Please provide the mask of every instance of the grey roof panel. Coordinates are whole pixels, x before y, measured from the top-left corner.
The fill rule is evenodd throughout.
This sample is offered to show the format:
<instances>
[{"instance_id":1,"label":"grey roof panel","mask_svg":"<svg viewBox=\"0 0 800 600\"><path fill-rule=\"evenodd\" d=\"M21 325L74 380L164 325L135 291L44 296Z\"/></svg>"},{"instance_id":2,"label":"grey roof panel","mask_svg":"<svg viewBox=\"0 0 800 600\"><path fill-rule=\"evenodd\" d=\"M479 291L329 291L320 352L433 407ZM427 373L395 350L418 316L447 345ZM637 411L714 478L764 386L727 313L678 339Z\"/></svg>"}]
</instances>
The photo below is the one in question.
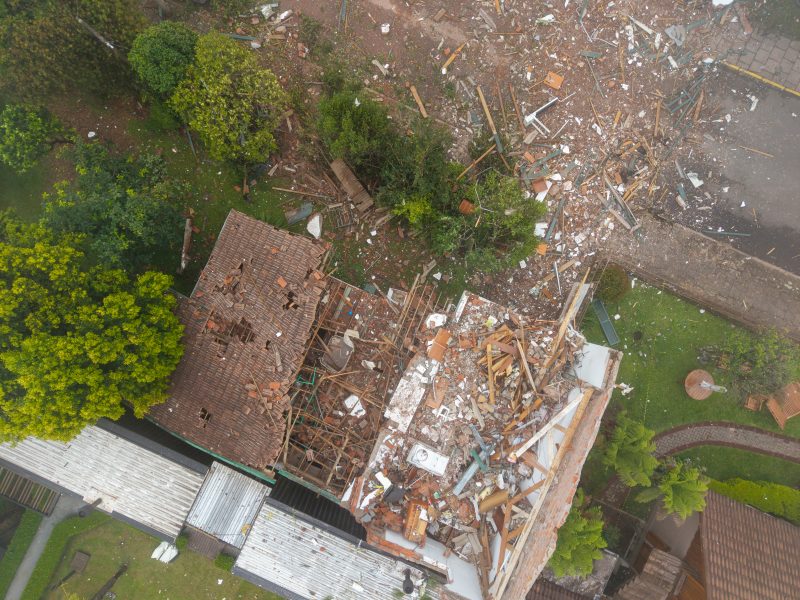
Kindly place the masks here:
<instances>
[{"instance_id":1,"label":"grey roof panel","mask_svg":"<svg viewBox=\"0 0 800 600\"><path fill-rule=\"evenodd\" d=\"M184 520L203 481L203 475L170 460L99 427L88 426L75 438L67 443L28 438L14 446L8 443L0 444L0 459L26 472L82 497L89 503L102 498L99 508L106 512L121 515L168 539L175 539L182 528Z\"/></svg>"},{"instance_id":2,"label":"grey roof panel","mask_svg":"<svg viewBox=\"0 0 800 600\"><path fill-rule=\"evenodd\" d=\"M230 545L241 548L263 501L270 491L267 486L220 463L214 461L187 518L187 524L213 536Z\"/></svg>"},{"instance_id":3,"label":"grey roof panel","mask_svg":"<svg viewBox=\"0 0 800 600\"><path fill-rule=\"evenodd\" d=\"M411 568L413 580L420 579L422 572L400 561L384 555L362 544L355 544L265 502L235 564L233 573L290 598L318 599L330 597L340 600L393 600L397 590L402 590L405 569ZM430 590L431 596L438 597L434 590Z\"/></svg>"}]
</instances>

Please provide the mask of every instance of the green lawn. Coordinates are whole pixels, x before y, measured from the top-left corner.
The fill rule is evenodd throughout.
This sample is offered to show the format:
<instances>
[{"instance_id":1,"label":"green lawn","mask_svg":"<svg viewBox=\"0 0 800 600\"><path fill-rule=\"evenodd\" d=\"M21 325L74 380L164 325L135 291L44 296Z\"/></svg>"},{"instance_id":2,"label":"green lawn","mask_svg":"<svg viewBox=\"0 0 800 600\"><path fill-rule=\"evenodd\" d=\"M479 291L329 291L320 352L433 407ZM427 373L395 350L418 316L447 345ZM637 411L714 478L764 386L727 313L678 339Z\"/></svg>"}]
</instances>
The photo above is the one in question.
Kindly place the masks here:
<instances>
[{"instance_id":1,"label":"green lawn","mask_svg":"<svg viewBox=\"0 0 800 600\"><path fill-rule=\"evenodd\" d=\"M718 371L713 365L703 365L698 359L700 348L722 344L736 326L721 318L692 304L660 290L637 282L636 287L618 304L609 304L607 308L621 341L617 347L624 355L617 380L633 387L634 391L624 397L619 390L614 392L612 402L627 409L630 416L640 419L649 427L657 432L682 424L703 421L732 421L800 438L800 420L789 421L785 431L781 432L771 415L765 409L758 413L746 410L732 394L715 393L706 401L696 401L689 398L684 389L684 378L694 368L705 368L713 374L718 383L725 384L728 373ZM588 340L598 343L606 343L594 313L590 310L581 326ZM638 331L642 337L636 342L634 335ZM620 314L620 320L614 320L614 314Z\"/></svg>"},{"instance_id":2,"label":"green lawn","mask_svg":"<svg viewBox=\"0 0 800 600\"><path fill-rule=\"evenodd\" d=\"M23 558L40 525L42 518L40 514L26 509L5 553L0 561L0 597L4 597Z\"/></svg>"},{"instance_id":3,"label":"green lawn","mask_svg":"<svg viewBox=\"0 0 800 600\"><path fill-rule=\"evenodd\" d=\"M18 217L26 221L36 220L40 216L42 209L42 193L48 190L48 170L52 162L51 158L47 157L34 167L20 176L7 166L0 164L0 210L12 208Z\"/></svg>"},{"instance_id":4,"label":"green lawn","mask_svg":"<svg viewBox=\"0 0 800 600\"><path fill-rule=\"evenodd\" d=\"M746 410L732 394L715 393L706 401L694 401L686 395L683 384L686 374L696 368L705 368L713 374L718 383L725 384L728 374L699 361L700 348L721 344L736 326L725 320L688 302L655 288L638 283L620 303L606 306L621 340L617 348L625 353L617 380L635 388L625 397L616 389L608 413L623 407L630 416L640 419L650 428L658 432L686 423L706 421L728 421L745 424L800 438L800 418L790 422L782 433L766 410L756 413ZM722 447L711 446L689 450L686 455L697 459L711 477L718 479L737 477L760 479L793 486L800 483L800 467L775 458ZM599 493L610 475L600 464L601 441L590 455L583 472L583 483L590 492ZM606 342L594 313L589 310L581 328L589 340L601 344Z\"/></svg>"},{"instance_id":5,"label":"green lawn","mask_svg":"<svg viewBox=\"0 0 800 600\"><path fill-rule=\"evenodd\" d=\"M149 557L160 541L123 523L104 515L96 527L73 536L68 541L55 571L49 579L51 585L61 579L68 571L69 562L78 549L91 555L86 571L69 579L59 589L45 593L44 600L62 600L66 594L77 594L79 598L91 598L123 563L128 565L128 570L112 588L119 600L221 600L275 600L279 597L263 590L216 567L213 561L185 550L171 563L164 564Z\"/></svg>"}]
</instances>

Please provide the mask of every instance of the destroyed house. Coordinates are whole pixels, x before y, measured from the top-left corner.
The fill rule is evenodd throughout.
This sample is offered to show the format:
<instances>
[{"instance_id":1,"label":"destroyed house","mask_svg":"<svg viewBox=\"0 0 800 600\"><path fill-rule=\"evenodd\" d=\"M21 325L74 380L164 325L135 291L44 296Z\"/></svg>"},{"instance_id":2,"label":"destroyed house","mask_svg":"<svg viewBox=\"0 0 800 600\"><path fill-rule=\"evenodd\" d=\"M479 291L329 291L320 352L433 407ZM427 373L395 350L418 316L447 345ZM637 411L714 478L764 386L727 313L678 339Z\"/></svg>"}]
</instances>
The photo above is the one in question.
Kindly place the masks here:
<instances>
[{"instance_id":1,"label":"destroyed house","mask_svg":"<svg viewBox=\"0 0 800 600\"><path fill-rule=\"evenodd\" d=\"M163 428L217 455L245 466L262 469L274 463L280 452L286 427L285 415L289 404L288 393L299 365L322 289L322 275L317 271L323 251L322 246L309 240L272 227L236 211L230 211L214 249L189 298L179 298L178 315L184 326L184 355L173 376L169 399L150 410L149 417Z\"/></svg>"},{"instance_id":2,"label":"destroyed house","mask_svg":"<svg viewBox=\"0 0 800 600\"><path fill-rule=\"evenodd\" d=\"M264 471L267 467L348 509L366 530L367 546L424 568L442 581L441 598L524 598L554 550L557 531L566 518L586 458L611 395L621 355L615 350L587 343L575 327L576 316L590 296L591 286L583 282L574 286L557 320L524 320L503 306L466 292L457 303L441 301L420 276L406 289L364 290L322 273L320 245L231 211L208 264L190 298L181 301L179 313L186 327L186 354L174 378L171 399L151 412L158 424L226 459ZM241 570L274 569L269 548L244 546ZM291 581L291 568L275 576ZM250 536L255 545L266 541Z\"/></svg>"}]
</instances>

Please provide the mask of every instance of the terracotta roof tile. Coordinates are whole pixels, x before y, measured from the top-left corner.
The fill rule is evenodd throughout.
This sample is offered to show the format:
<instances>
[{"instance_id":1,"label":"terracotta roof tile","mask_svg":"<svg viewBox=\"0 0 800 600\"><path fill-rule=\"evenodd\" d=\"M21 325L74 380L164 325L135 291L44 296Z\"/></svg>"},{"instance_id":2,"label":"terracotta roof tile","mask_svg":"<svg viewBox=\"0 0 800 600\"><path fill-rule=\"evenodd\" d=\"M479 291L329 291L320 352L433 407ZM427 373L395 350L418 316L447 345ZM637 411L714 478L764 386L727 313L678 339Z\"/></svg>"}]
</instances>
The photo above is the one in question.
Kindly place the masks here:
<instances>
[{"instance_id":1,"label":"terracotta roof tile","mask_svg":"<svg viewBox=\"0 0 800 600\"><path fill-rule=\"evenodd\" d=\"M706 588L709 600L787 600L800 598L800 564L797 559L800 554L800 528L756 509L712 492L708 492L706 510L701 515L701 536L704 560Z\"/></svg>"},{"instance_id":2,"label":"terracotta roof tile","mask_svg":"<svg viewBox=\"0 0 800 600\"><path fill-rule=\"evenodd\" d=\"M319 280L310 276L319 266L323 248L310 240L275 228L236 211L230 211L207 264L200 276L191 297L179 302L178 315L185 327L184 337L185 353L172 379L171 398L150 410L150 415L157 423L191 441L226 458L258 468L272 464L279 454L286 426L283 414L288 404L287 393L301 361L319 299Z\"/></svg>"}]
</instances>

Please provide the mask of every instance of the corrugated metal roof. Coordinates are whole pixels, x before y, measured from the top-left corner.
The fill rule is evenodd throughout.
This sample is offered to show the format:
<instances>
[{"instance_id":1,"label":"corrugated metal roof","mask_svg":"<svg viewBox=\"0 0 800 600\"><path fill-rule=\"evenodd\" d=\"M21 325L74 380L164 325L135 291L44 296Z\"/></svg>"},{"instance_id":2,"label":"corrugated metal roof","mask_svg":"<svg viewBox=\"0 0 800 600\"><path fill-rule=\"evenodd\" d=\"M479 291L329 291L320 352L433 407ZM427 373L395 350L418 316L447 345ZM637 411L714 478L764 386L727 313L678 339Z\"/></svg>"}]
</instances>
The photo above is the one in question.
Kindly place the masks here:
<instances>
[{"instance_id":1,"label":"corrugated metal roof","mask_svg":"<svg viewBox=\"0 0 800 600\"><path fill-rule=\"evenodd\" d=\"M267 503L262 508L235 564L233 573L291 599L301 598L310 600L331 597L337 600L383 600L395 600L396 590L402 590L405 570L411 568L412 580L421 579L422 571L379 553L362 544L355 544ZM428 592L433 597L439 597L433 589Z\"/></svg>"},{"instance_id":2,"label":"corrugated metal roof","mask_svg":"<svg viewBox=\"0 0 800 600\"><path fill-rule=\"evenodd\" d=\"M258 481L240 473L218 462L214 462L211 467L190 511L186 523L231 545L241 548L263 501L269 492L269 488Z\"/></svg>"},{"instance_id":3,"label":"corrugated metal roof","mask_svg":"<svg viewBox=\"0 0 800 600\"><path fill-rule=\"evenodd\" d=\"M203 481L204 475L98 427L88 426L75 438L67 443L28 438L15 446L0 443L0 459L24 471L83 497L89 503L101 498L100 509L106 512L118 514L166 538L175 539L182 528L184 520Z\"/></svg>"}]
</instances>

